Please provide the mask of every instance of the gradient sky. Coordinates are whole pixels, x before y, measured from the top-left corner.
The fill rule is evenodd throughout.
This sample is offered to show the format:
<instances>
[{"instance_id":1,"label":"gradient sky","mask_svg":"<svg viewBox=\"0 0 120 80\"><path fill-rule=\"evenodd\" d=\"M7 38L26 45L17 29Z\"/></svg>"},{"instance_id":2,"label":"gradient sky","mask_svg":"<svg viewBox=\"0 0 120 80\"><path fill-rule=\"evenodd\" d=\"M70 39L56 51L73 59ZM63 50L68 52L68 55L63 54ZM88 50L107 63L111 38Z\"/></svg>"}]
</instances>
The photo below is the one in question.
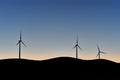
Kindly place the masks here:
<instances>
[{"instance_id":1,"label":"gradient sky","mask_svg":"<svg viewBox=\"0 0 120 80\"><path fill-rule=\"evenodd\" d=\"M120 12L120 1L118 0L0 0L0 57L1 59L12 58L17 58L18 56L18 46L16 46L17 41L18 43L20 29L22 30L22 34L24 43L26 43L27 47L28 48L22 47L22 57L25 58L30 59L41 60L56 57L67 56L71 57L75 57L75 49L73 49L73 48L76 43L76 35L80 36L79 37L79 44L84 51L83 52L79 51L79 58L84 59L96 59L97 51L96 44L99 44L101 50L109 54L101 55L102 59L107 59L112 60L118 62L120 62Z\"/></svg>"}]
</instances>

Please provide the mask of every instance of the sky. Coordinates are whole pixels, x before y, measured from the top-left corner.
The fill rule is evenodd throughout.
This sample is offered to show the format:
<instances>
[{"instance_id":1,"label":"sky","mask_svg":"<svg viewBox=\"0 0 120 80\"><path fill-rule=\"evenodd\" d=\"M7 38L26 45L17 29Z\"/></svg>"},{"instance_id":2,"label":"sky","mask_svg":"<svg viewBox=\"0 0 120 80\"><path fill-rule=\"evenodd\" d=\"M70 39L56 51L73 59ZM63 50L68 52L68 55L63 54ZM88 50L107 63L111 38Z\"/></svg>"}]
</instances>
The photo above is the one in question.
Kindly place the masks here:
<instances>
[{"instance_id":1,"label":"sky","mask_svg":"<svg viewBox=\"0 0 120 80\"><path fill-rule=\"evenodd\" d=\"M19 39L19 33L21 29L22 31L22 38L23 42L28 46L26 47L22 46L22 58L29 59L38 60L42 60L57 57L65 57L63 56L71 57L75 57L75 49L73 49L76 43L76 36L78 35L79 39L79 43L80 47L84 50L83 51L82 53L79 49L79 58L82 59L89 60L98 58L96 56L98 51L97 50L96 44L99 44L100 49L108 54L101 54L101 58L110 60L118 62L120 62L120 35L119 37L120 31L120 1L118 0L0 0L0 59L13 58L18 58L18 46L16 46L17 43Z\"/></svg>"}]
</instances>

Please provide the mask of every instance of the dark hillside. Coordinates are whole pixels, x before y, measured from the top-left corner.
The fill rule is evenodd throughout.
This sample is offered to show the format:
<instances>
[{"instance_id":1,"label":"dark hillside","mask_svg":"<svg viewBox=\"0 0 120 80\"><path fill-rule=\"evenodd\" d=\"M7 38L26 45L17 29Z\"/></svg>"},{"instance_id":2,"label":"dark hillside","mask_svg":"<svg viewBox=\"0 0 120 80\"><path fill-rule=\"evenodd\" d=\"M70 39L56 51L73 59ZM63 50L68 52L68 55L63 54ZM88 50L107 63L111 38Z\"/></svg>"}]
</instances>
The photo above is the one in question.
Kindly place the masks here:
<instances>
[{"instance_id":1,"label":"dark hillside","mask_svg":"<svg viewBox=\"0 0 120 80\"><path fill-rule=\"evenodd\" d=\"M118 63L113 62L108 60L103 59L99 60L95 59L97 60L85 60L77 59L69 57L57 57L59 58L55 58L41 61L30 60L24 59L18 60L20 59L8 59L0 60L0 68L2 68L6 70L7 71L14 70L17 74L17 70L18 72L22 72L26 74L47 76L51 75L53 76L50 77L54 77L53 75L61 76L61 77L66 76L64 77L69 77L78 76L78 78L79 80L82 78L90 78L92 80L102 80L110 78L108 79L111 80L115 80L116 78L120 78L120 64ZM41 78L37 76L36 78ZM33 76L28 76L31 77ZM46 76L45 78L47 78ZM74 77L76 78L77 78L77 77ZM37 74L38 73L40 74Z\"/></svg>"}]
</instances>

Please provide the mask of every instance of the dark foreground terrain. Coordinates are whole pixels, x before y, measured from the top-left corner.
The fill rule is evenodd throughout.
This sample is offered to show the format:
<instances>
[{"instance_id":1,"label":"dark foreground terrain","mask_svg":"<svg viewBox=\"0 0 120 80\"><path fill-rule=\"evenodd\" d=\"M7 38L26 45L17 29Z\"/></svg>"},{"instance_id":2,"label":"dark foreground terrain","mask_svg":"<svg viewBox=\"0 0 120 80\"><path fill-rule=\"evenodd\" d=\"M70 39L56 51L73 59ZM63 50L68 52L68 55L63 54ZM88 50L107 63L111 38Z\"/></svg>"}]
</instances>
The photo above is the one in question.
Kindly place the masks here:
<instances>
[{"instance_id":1,"label":"dark foreground terrain","mask_svg":"<svg viewBox=\"0 0 120 80\"><path fill-rule=\"evenodd\" d=\"M115 80L119 79L120 80L120 63L116 63L108 60L103 59L99 60L83 60L67 57L58 57L60 58L56 58L40 61L30 60L24 59L18 60L20 59L8 59L0 60L0 65L1 71L3 70L8 74L10 72L15 72L12 74L20 74L21 77L24 73L25 74L24 76L30 75L27 77L33 77L38 79L45 78L43 79L49 78L49 79L57 77L56 79L58 78L62 78L62 79L67 77L68 78L73 78L73 80L77 80L75 79L82 80L111 80ZM33 76L34 75L36 76ZM46 77L43 77L44 76Z\"/></svg>"}]
</instances>

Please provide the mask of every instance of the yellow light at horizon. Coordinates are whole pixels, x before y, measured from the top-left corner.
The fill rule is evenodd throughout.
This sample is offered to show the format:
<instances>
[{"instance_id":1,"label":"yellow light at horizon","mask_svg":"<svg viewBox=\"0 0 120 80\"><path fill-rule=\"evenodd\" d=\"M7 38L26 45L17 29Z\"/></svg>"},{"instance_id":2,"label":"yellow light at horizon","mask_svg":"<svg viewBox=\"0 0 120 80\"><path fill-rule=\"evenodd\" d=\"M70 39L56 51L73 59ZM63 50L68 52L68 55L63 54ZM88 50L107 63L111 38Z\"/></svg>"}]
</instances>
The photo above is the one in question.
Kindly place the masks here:
<instances>
[{"instance_id":1,"label":"yellow light at horizon","mask_svg":"<svg viewBox=\"0 0 120 80\"><path fill-rule=\"evenodd\" d=\"M69 52L71 53L61 52L57 53L59 54L51 53L47 54L49 53L44 53L38 52L36 53L28 53L30 54L26 53L22 54L22 58L26 59L37 60L44 60L53 58L58 57L74 57L75 59L75 53ZM104 59L110 60L115 62L120 63L120 59L118 55L110 54L103 55L105 54L101 55L101 58ZM86 53L82 54L83 53L79 53L79 59L88 60L90 60L97 59L96 54L92 54L88 53L90 54ZM9 54L11 53L7 54L2 54L0 58L1 59L14 58L18 58L18 53L16 52L12 52L14 53Z\"/></svg>"}]
</instances>

